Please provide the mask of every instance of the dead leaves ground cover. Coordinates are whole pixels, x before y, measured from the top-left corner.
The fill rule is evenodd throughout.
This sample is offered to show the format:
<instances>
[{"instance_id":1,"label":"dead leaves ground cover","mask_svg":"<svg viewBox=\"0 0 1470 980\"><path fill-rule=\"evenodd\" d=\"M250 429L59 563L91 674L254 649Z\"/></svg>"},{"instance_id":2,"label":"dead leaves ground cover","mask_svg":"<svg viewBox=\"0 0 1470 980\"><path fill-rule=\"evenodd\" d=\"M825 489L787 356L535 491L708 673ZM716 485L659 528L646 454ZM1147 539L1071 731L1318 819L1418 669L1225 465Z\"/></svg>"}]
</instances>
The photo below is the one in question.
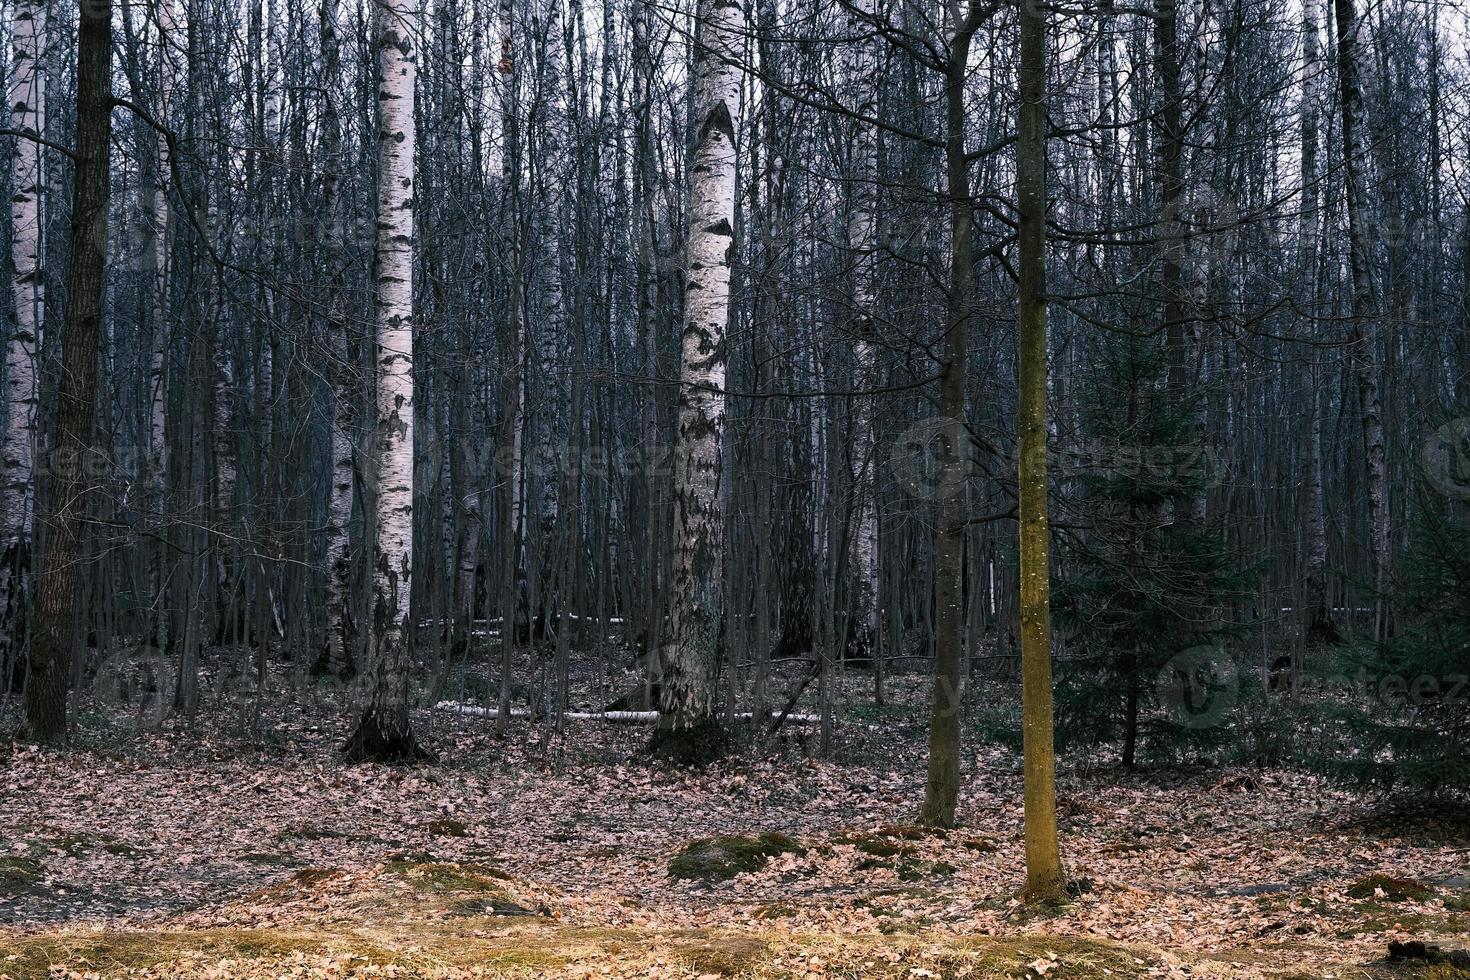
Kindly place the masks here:
<instances>
[{"instance_id":1,"label":"dead leaves ground cover","mask_svg":"<svg viewBox=\"0 0 1470 980\"><path fill-rule=\"evenodd\" d=\"M1147 778L1064 776L1060 791L1064 849L1080 893L1069 907L1036 913L1013 898L1023 874L1018 761L1003 749L979 749L969 762L960 829L940 833L910 826L922 789L922 739L899 726L852 729L841 762L818 763L787 747L701 772L665 772L640 760L643 729L587 723L550 737L521 722L501 741L480 718L423 718L442 763L413 770L340 764L331 750L339 723L297 729L264 752L226 734L166 732L60 753L15 744L0 758L0 914L12 977L33 976L40 960L100 974L128 966L146 976L255 976L242 962L270 963L271 976L437 975L591 975L614 966L632 976L719 974L686 956L689 943L748 944L736 972L774 976L946 975L1360 975L1392 939L1416 938L1470 946L1470 835L1442 814L1384 818L1366 802L1293 772L1215 771ZM800 842L728 878L670 875L670 860L696 840L767 833ZM147 953L107 962L109 936Z\"/></svg>"}]
</instances>

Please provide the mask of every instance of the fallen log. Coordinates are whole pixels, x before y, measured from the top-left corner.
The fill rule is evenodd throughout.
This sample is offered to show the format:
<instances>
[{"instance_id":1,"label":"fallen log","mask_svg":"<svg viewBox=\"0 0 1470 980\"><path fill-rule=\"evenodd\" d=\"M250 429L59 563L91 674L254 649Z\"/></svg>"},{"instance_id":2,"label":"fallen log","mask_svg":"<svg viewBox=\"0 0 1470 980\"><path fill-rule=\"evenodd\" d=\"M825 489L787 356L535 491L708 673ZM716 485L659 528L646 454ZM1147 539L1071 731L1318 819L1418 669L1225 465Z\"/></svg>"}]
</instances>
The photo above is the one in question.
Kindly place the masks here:
<instances>
[{"instance_id":1,"label":"fallen log","mask_svg":"<svg viewBox=\"0 0 1470 980\"><path fill-rule=\"evenodd\" d=\"M567 720L600 721L611 723L639 724L657 722L659 711L608 711L592 712L568 711L563 715ZM450 712L470 717L499 718L499 709L445 700L434 704L434 710ZM807 723L820 723L820 716L813 714L790 714L785 717L786 722ZM509 717L514 718L530 718L534 715L530 710L522 708L511 708ZM742 720L752 719L751 712L738 712L733 717ZM776 717L777 713L772 711L771 716Z\"/></svg>"}]
</instances>

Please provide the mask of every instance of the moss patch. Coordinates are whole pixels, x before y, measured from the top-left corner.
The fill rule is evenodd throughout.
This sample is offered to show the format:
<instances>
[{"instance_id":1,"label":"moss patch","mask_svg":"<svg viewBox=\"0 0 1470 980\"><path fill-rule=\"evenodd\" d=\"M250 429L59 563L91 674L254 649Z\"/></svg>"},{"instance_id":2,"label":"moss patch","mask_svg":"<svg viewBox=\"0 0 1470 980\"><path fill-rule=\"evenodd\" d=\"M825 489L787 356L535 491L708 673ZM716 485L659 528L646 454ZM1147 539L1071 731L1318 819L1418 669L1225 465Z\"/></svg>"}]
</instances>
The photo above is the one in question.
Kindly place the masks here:
<instances>
[{"instance_id":1,"label":"moss patch","mask_svg":"<svg viewBox=\"0 0 1470 980\"><path fill-rule=\"evenodd\" d=\"M774 832L766 832L755 836L741 835L726 835L696 840L685 846L669 863L669 876L678 879L697 879L713 881L728 880L740 874L757 870L770 858L789 853L806 854L806 848L790 836Z\"/></svg>"},{"instance_id":2,"label":"moss patch","mask_svg":"<svg viewBox=\"0 0 1470 980\"><path fill-rule=\"evenodd\" d=\"M540 919L510 920L487 934L482 923L463 920L387 924L383 929L348 928L329 931L235 930L100 932L73 930L0 939L0 961L13 980L45 980L52 965L113 980L135 970L185 980L227 976L237 980L262 980L282 976L310 978L393 974L425 980L473 975L491 980L545 976L575 965L575 975L632 977L670 974L669 966L676 963L691 975L768 978L823 976L913 980L917 976L1015 980L1027 974L1027 965L1039 959L1056 963L1046 977L1070 980L1105 980L1142 975L1160 964L1157 955L1107 943L1054 936L949 939L908 934L897 940L877 936L795 935L780 932L748 933L723 930L647 930L563 927Z\"/></svg>"},{"instance_id":3,"label":"moss patch","mask_svg":"<svg viewBox=\"0 0 1470 980\"><path fill-rule=\"evenodd\" d=\"M1409 901L1423 901L1432 896L1431 890L1421 883L1410 879L1401 879L1382 874L1374 874L1361 879L1350 886L1347 891L1348 896L1359 899L1375 899L1392 902Z\"/></svg>"},{"instance_id":4,"label":"moss patch","mask_svg":"<svg viewBox=\"0 0 1470 980\"><path fill-rule=\"evenodd\" d=\"M257 865L284 867L298 866L303 863L294 856L272 852L251 852L240 856L240 860L246 863Z\"/></svg>"},{"instance_id":5,"label":"moss patch","mask_svg":"<svg viewBox=\"0 0 1470 980\"><path fill-rule=\"evenodd\" d=\"M46 872L45 867L37 860L22 856L0 856L0 897L38 894L45 891L42 881Z\"/></svg>"},{"instance_id":6,"label":"moss patch","mask_svg":"<svg viewBox=\"0 0 1470 980\"><path fill-rule=\"evenodd\" d=\"M700 975L736 976L751 971L764 957L768 947L767 942L755 937L711 931L687 934L676 939L675 946L677 957Z\"/></svg>"},{"instance_id":7,"label":"moss patch","mask_svg":"<svg viewBox=\"0 0 1470 980\"><path fill-rule=\"evenodd\" d=\"M37 860L19 856L0 856L0 888L7 884L20 885L34 884L42 878L45 872L44 866Z\"/></svg>"},{"instance_id":8,"label":"moss patch","mask_svg":"<svg viewBox=\"0 0 1470 980\"><path fill-rule=\"evenodd\" d=\"M918 854L918 848L913 844L868 834L844 834L834 839L836 843L852 846L861 852L872 857L884 858Z\"/></svg>"},{"instance_id":9,"label":"moss patch","mask_svg":"<svg viewBox=\"0 0 1470 980\"><path fill-rule=\"evenodd\" d=\"M251 960L283 958L295 953L349 953L373 962L390 962L392 957L379 947L355 937L341 937L284 930L246 929L218 929L214 930L154 932L94 932L72 931L16 938L9 942L0 941L0 961L4 961L4 971L17 980L38 980L52 975L53 963L78 971L92 971L102 976L113 976L185 960Z\"/></svg>"},{"instance_id":10,"label":"moss patch","mask_svg":"<svg viewBox=\"0 0 1470 980\"><path fill-rule=\"evenodd\" d=\"M498 869L485 864L465 864L442 862L419 862L404 860L390 861L383 869L381 876L406 880L421 888L444 891L488 892L499 895L505 891L504 883L510 880L510 876Z\"/></svg>"}]
</instances>

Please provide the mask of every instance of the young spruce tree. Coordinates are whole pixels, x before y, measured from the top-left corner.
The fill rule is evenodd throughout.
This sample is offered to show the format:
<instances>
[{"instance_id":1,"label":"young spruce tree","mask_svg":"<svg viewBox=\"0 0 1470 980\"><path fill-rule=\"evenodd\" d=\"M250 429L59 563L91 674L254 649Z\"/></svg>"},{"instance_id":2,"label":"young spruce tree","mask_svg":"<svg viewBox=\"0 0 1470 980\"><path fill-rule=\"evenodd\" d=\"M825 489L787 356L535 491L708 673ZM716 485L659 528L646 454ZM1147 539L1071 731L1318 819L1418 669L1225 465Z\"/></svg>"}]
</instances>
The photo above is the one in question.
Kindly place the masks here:
<instances>
[{"instance_id":1,"label":"young spruce tree","mask_svg":"<svg viewBox=\"0 0 1470 980\"><path fill-rule=\"evenodd\" d=\"M1216 526L1192 516L1190 502L1206 490L1214 468L1198 437L1194 405L1171 392L1168 350L1155 338L1128 337L1101 341L1080 387L1083 448L1061 464L1085 528L1065 541L1063 573L1057 587L1057 620L1069 635L1068 655L1057 663L1059 734L1062 744L1120 742L1121 763L1134 768L1142 748L1165 753L1207 740L1224 719L1208 716L1235 693L1218 688L1235 682L1222 654L1207 652L1229 632L1221 606L1243 575Z\"/></svg>"}]
</instances>

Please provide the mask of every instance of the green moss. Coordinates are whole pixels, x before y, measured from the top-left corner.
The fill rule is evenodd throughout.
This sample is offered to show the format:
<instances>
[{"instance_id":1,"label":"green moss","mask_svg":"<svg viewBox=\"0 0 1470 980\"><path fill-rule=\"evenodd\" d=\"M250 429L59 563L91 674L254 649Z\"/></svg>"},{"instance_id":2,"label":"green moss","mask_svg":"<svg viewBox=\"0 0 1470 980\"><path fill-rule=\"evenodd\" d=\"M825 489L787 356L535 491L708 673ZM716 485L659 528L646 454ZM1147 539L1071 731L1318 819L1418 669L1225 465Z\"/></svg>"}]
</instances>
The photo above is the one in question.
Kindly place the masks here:
<instances>
[{"instance_id":1,"label":"green moss","mask_svg":"<svg viewBox=\"0 0 1470 980\"><path fill-rule=\"evenodd\" d=\"M677 956L699 975L737 976L752 971L764 958L769 944L754 937L713 932L702 935L694 935L675 943Z\"/></svg>"},{"instance_id":2,"label":"green moss","mask_svg":"<svg viewBox=\"0 0 1470 980\"><path fill-rule=\"evenodd\" d=\"M872 834L854 833L846 833L835 838L836 843L852 846L861 852L872 857L883 858L918 854L918 849L915 845Z\"/></svg>"},{"instance_id":3,"label":"green moss","mask_svg":"<svg viewBox=\"0 0 1470 980\"><path fill-rule=\"evenodd\" d=\"M468 829L466 824L460 821L448 819L437 819L427 822L424 826L429 832L437 836L456 837L468 837Z\"/></svg>"},{"instance_id":4,"label":"green moss","mask_svg":"<svg viewBox=\"0 0 1470 980\"><path fill-rule=\"evenodd\" d=\"M0 857L0 888L8 883L22 885L37 883L43 876L46 870L41 862L30 858L12 855Z\"/></svg>"},{"instance_id":5,"label":"green moss","mask_svg":"<svg viewBox=\"0 0 1470 980\"><path fill-rule=\"evenodd\" d=\"M763 904L756 907L754 914L755 918L766 920L776 920L790 918L798 914L798 908L790 903L777 901Z\"/></svg>"},{"instance_id":6,"label":"green moss","mask_svg":"<svg viewBox=\"0 0 1470 980\"><path fill-rule=\"evenodd\" d=\"M357 937L336 937L269 929L218 929L182 932L108 932L72 931L16 938L10 942L0 941L0 962L4 962L4 972L16 980L38 980L55 975L52 966L59 965L78 971L90 971L106 976L155 968L177 961L280 958L296 953L350 953L374 962L388 962L392 959L384 950Z\"/></svg>"},{"instance_id":7,"label":"green moss","mask_svg":"<svg viewBox=\"0 0 1470 980\"><path fill-rule=\"evenodd\" d=\"M1382 874L1374 874L1361 879L1346 890L1349 896L1359 899L1375 899L1392 902L1409 901L1422 901L1431 897L1431 890L1419 882L1409 879L1401 879Z\"/></svg>"},{"instance_id":8,"label":"green moss","mask_svg":"<svg viewBox=\"0 0 1470 980\"><path fill-rule=\"evenodd\" d=\"M446 891L488 892L497 895L504 894L504 883L511 877L499 869L483 864L464 864L445 862L420 862L404 860L389 861L381 872L382 876L407 880L422 888Z\"/></svg>"},{"instance_id":9,"label":"green moss","mask_svg":"<svg viewBox=\"0 0 1470 980\"><path fill-rule=\"evenodd\" d=\"M462 974L466 967L489 980L543 976L573 962L594 976L612 971L621 976L667 974L673 962L695 975L779 977L810 974L803 964L820 962L822 975L877 980L912 980L913 976L968 977L977 980L1009 980L1028 975L1027 964L1039 959L1057 962L1051 980L1109 980L1143 975L1159 963L1155 955L1107 943L1057 936L948 939L923 935L927 920L885 920L886 932L904 934L896 941L877 936L798 935L717 930L653 930L563 927L542 919L509 920L487 936L480 923L456 919L389 923L385 927L300 931L265 929L135 932L73 930L0 938L0 964L13 980L47 980L52 965L113 980L138 971L154 976L199 976L203 966L216 976L293 976L302 964L297 956L353 957L353 970L429 980Z\"/></svg>"},{"instance_id":10,"label":"green moss","mask_svg":"<svg viewBox=\"0 0 1470 980\"><path fill-rule=\"evenodd\" d=\"M773 832L766 832L755 836L727 835L696 840L685 846L669 863L669 876L678 879L727 880L739 874L758 870L770 858L786 853L805 854L806 848L789 836Z\"/></svg>"},{"instance_id":11,"label":"green moss","mask_svg":"<svg viewBox=\"0 0 1470 980\"><path fill-rule=\"evenodd\" d=\"M296 866L302 864L300 860L290 855L271 852L251 852L240 856L240 860L246 863L265 866L279 866L283 867Z\"/></svg>"},{"instance_id":12,"label":"green moss","mask_svg":"<svg viewBox=\"0 0 1470 980\"><path fill-rule=\"evenodd\" d=\"M946 877L954 874L957 869L954 865L944 861L923 861L906 858L900 858L897 864L896 869L899 880L904 881L915 881L935 877Z\"/></svg>"}]
</instances>

